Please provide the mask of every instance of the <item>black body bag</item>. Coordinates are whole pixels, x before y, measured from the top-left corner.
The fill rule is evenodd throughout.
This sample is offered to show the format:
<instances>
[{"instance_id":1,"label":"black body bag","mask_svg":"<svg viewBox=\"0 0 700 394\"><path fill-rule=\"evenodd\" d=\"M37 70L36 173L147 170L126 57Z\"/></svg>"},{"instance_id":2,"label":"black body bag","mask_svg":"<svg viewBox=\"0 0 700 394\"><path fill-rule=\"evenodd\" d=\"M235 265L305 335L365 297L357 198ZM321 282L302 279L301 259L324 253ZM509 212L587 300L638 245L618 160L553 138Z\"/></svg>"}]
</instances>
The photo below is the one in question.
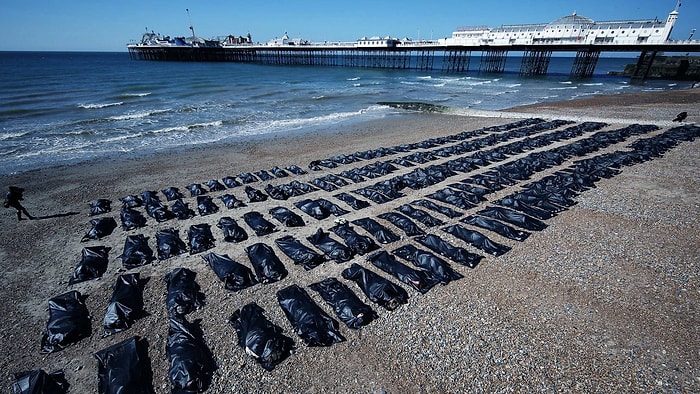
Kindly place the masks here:
<instances>
[{"instance_id":1,"label":"black body bag","mask_svg":"<svg viewBox=\"0 0 700 394\"><path fill-rule=\"evenodd\" d=\"M229 323L237 333L238 343L245 351L248 355L252 357L265 369L269 371L286 359L292 352L294 348L294 340L282 334L283 330L280 327L275 325L265 317L263 308L254 303L250 303L240 308L233 313L229 319Z\"/></svg>"},{"instance_id":2,"label":"black body bag","mask_svg":"<svg viewBox=\"0 0 700 394\"><path fill-rule=\"evenodd\" d=\"M262 283L270 283L278 281L287 276L288 272L279 258L275 254L273 249L267 245L262 243L256 243L246 248L246 251L257 276L258 280Z\"/></svg>"},{"instance_id":3,"label":"black body bag","mask_svg":"<svg viewBox=\"0 0 700 394\"><path fill-rule=\"evenodd\" d=\"M211 383L213 373L216 369L216 365L210 350L205 344L202 331L197 322L189 322L182 316L171 316L169 322L168 341L166 347L166 353L170 364L168 374L172 387L172 393L197 393L206 391Z\"/></svg>"},{"instance_id":4,"label":"black body bag","mask_svg":"<svg viewBox=\"0 0 700 394\"><path fill-rule=\"evenodd\" d=\"M217 276L224 284L226 289L233 291L238 291L254 285L258 282L257 281L252 271L247 267L233 260L227 255L221 255L213 253L209 253L201 257L206 261Z\"/></svg>"},{"instance_id":5,"label":"black body bag","mask_svg":"<svg viewBox=\"0 0 700 394\"><path fill-rule=\"evenodd\" d=\"M301 265L306 271L313 269L327 260L325 256L304 245L292 236L288 235L274 241L279 248L279 249L292 260L296 264Z\"/></svg>"},{"instance_id":6,"label":"black body bag","mask_svg":"<svg viewBox=\"0 0 700 394\"><path fill-rule=\"evenodd\" d=\"M375 311L369 306L360 300L355 293L342 283L335 278L327 278L322 281L310 285L309 288L318 292L324 300L334 311L337 317L351 329L358 329L368 324L378 317Z\"/></svg>"},{"instance_id":7,"label":"black body bag","mask_svg":"<svg viewBox=\"0 0 700 394\"><path fill-rule=\"evenodd\" d=\"M390 311L395 310L399 305L408 303L408 293L401 287L379 275L372 271L366 269L358 264L354 263L349 267L342 271L342 277L355 282L370 300Z\"/></svg>"},{"instance_id":8,"label":"black body bag","mask_svg":"<svg viewBox=\"0 0 700 394\"><path fill-rule=\"evenodd\" d=\"M345 339L338 330L338 323L323 311L311 298L306 291L297 285L293 285L282 289L277 292L277 299L286 316L294 328L298 336L309 346L329 346L335 343L344 341Z\"/></svg>"},{"instance_id":9,"label":"black body bag","mask_svg":"<svg viewBox=\"0 0 700 394\"><path fill-rule=\"evenodd\" d=\"M49 319L46 326L46 329L41 341L42 353L50 353L64 349L71 344L76 342L91 335L91 324L89 312L85 304L84 298L79 291L71 291L52 298L48 301L49 313Z\"/></svg>"},{"instance_id":10,"label":"black body bag","mask_svg":"<svg viewBox=\"0 0 700 394\"><path fill-rule=\"evenodd\" d=\"M187 252L187 246L179 236L179 231L171 228L157 231L156 236L158 259L160 260L164 260Z\"/></svg>"},{"instance_id":11,"label":"black body bag","mask_svg":"<svg viewBox=\"0 0 700 394\"><path fill-rule=\"evenodd\" d=\"M377 267L418 291L424 294L437 284L439 280L432 276L430 272L422 270L416 270L396 260L392 255L385 251L380 251L367 257L367 260Z\"/></svg>"},{"instance_id":12,"label":"black body bag","mask_svg":"<svg viewBox=\"0 0 700 394\"><path fill-rule=\"evenodd\" d=\"M202 307L204 304L204 294L200 292L200 286L195 282L196 273L186 268L176 268L163 278L167 286L166 307L170 316L182 316Z\"/></svg>"},{"instance_id":13,"label":"black body bag","mask_svg":"<svg viewBox=\"0 0 700 394\"><path fill-rule=\"evenodd\" d=\"M148 345L145 339L133 337L99 351L93 354L98 361L98 394L104 394L153 394L151 363L148 354Z\"/></svg>"},{"instance_id":14,"label":"black body bag","mask_svg":"<svg viewBox=\"0 0 700 394\"><path fill-rule=\"evenodd\" d=\"M103 336L107 336L127 329L132 326L135 320L145 315L143 296L143 283L140 279L139 273L132 273L130 274L120 275L113 286L113 292L103 320L103 326L105 330Z\"/></svg>"},{"instance_id":15,"label":"black body bag","mask_svg":"<svg viewBox=\"0 0 700 394\"><path fill-rule=\"evenodd\" d=\"M75 268L73 273L69 281L69 285L70 285L84 281L100 278L106 272L108 264L108 254L111 248L103 246L96 246L83 248L81 260Z\"/></svg>"}]
</instances>

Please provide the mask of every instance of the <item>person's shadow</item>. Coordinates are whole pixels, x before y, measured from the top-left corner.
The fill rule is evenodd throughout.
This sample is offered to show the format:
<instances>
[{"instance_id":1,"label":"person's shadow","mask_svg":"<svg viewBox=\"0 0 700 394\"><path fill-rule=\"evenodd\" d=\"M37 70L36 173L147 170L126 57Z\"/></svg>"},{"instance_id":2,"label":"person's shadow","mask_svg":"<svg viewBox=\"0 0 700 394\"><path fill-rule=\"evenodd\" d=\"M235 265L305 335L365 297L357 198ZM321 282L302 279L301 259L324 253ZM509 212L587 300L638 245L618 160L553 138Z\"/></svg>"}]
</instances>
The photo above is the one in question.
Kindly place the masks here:
<instances>
[{"instance_id":1,"label":"person's shadow","mask_svg":"<svg viewBox=\"0 0 700 394\"><path fill-rule=\"evenodd\" d=\"M69 212L56 214L43 216L35 216L33 220L41 220L55 218L66 217L75 215L79 214L79 212L71 211Z\"/></svg>"}]
</instances>

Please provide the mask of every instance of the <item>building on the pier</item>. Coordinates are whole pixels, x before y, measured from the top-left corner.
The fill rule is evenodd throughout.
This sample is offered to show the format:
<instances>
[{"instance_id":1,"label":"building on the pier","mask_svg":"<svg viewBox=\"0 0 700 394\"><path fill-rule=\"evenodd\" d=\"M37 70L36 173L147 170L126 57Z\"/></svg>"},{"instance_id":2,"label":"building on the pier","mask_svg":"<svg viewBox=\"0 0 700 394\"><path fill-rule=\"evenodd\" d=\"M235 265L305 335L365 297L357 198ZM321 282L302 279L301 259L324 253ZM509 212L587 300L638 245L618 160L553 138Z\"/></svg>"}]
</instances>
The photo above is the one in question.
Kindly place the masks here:
<instances>
[{"instance_id":1,"label":"building on the pier","mask_svg":"<svg viewBox=\"0 0 700 394\"><path fill-rule=\"evenodd\" d=\"M309 43L308 41L300 38L291 39L288 35L286 31L280 39L276 37L268 41L266 45L269 46L295 46L308 45Z\"/></svg>"},{"instance_id":2,"label":"building on the pier","mask_svg":"<svg viewBox=\"0 0 700 394\"><path fill-rule=\"evenodd\" d=\"M678 10L676 9L669 13L667 19L607 21L597 22L590 18L574 13L556 20L550 23L507 25L495 28L484 26L462 27L453 32L451 37L439 40L441 45L450 46L514 45L559 44L657 44L666 42L669 38L674 25L678 18Z\"/></svg>"},{"instance_id":3,"label":"building on the pier","mask_svg":"<svg viewBox=\"0 0 700 394\"><path fill-rule=\"evenodd\" d=\"M400 41L397 39L390 36L383 37L375 36L369 38L363 37L357 40L354 47L363 48L387 48L394 47L398 45Z\"/></svg>"},{"instance_id":4,"label":"building on the pier","mask_svg":"<svg viewBox=\"0 0 700 394\"><path fill-rule=\"evenodd\" d=\"M222 46L232 46L248 44L252 44L252 38L250 32L249 34L248 32L246 36L238 36L238 37L231 35L226 36L223 40L220 40L222 44Z\"/></svg>"}]
</instances>

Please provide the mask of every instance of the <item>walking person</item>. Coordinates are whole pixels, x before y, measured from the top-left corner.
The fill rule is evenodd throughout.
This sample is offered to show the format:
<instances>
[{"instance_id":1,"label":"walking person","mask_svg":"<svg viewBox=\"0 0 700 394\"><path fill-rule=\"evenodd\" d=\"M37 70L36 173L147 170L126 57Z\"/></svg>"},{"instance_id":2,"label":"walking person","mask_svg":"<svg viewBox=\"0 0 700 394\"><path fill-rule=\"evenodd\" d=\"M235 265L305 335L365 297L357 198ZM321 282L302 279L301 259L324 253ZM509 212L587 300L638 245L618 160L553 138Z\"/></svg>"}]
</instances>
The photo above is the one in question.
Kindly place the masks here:
<instances>
[{"instance_id":1,"label":"walking person","mask_svg":"<svg viewBox=\"0 0 700 394\"><path fill-rule=\"evenodd\" d=\"M35 218L27 212L26 208L23 207L20 202L23 200L23 195L24 189L14 186L9 186L9 190L6 194L6 198L3 205L6 209L11 207L17 209L17 214L18 222L22 220L22 214L23 212L28 219L32 220Z\"/></svg>"}]
</instances>

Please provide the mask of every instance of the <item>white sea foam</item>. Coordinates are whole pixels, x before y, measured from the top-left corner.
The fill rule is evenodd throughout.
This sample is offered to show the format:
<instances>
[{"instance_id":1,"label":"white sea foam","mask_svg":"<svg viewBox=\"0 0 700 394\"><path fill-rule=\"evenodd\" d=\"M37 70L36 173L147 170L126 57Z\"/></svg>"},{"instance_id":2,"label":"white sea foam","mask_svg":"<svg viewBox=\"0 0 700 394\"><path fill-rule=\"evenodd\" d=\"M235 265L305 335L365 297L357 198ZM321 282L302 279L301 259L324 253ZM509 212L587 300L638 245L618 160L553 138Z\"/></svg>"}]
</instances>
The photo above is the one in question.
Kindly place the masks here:
<instances>
[{"instance_id":1,"label":"white sea foam","mask_svg":"<svg viewBox=\"0 0 700 394\"><path fill-rule=\"evenodd\" d=\"M30 134L26 132L4 132L0 133L0 140L7 140L15 138L22 137L28 134Z\"/></svg>"},{"instance_id":2,"label":"white sea foam","mask_svg":"<svg viewBox=\"0 0 700 394\"><path fill-rule=\"evenodd\" d=\"M579 93L573 96L572 98L576 98L588 96L592 96L597 95L603 93L600 91L595 91L593 92L587 92Z\"/></svg>"},{"instance_id":3,"label":"white sea foam","mask_svg":"<svg viewBox=\"0 0 700 394\"><path fill-rule=\"evenodd\" d=\"M98 109L115 106L119 106L125 104L122 102L115 102L111 103L93 104L78 104L78 107L86 109Z\"/></svg>"},{"instance_id":4,"label":"white sea foam","mask_svg":"<svg viewBox=\"0 0 700 394\"><path fill-rule=\"evenodd\" d=\"M153 111L145 111L115 116L109 117L109 119L118 121L136 119L144 118L150 116L169 112L171 110L155 110Z\"/></svg>"},{"instance_id":5,"label":"white sea foam","mask_svg":"<svg viewBox=\"0 0 700 394\"><path fill-rule=\"evenodd\" d=\"M353 86L371 86L382 85L383 83L379 81L370 81L368 82L356 84L353 84Z\"/></svg>"},{"instance_id":6,"label":"white sea foam","mask_svg":"<svg viewBox=\"0 0 700 394\"><path fill-rule=\"evenodd\" d=\"M197 123L190 125L187 126L187 129L190 130L202 128L223 126L223 121L215 121L213 122Z\"/></svg>"},{"instance_id":7,"label":"white sea foam","mask_svg":"<svg viewBox=\"0 0 700 394\"><path fill-rule=\"evenodd\" d=\"M66 145L58 144L52 145L46 148L32 151L17 155L16 158L18 159L34 157L39 157L47 155L57 155L64 154L68 152L73 152L80 151L85 148L91 147L94 144L90 143L84 143L80 144L76 144Z\"/></svg>"},{"instance_id":8,"label":"white sea foam","mask_svg":"<svg viewBox=\"0 0 700 394\"><path fill-rule=\"evenodd\" d=\"M109 117L109 119L114 120L120 121L123 120L128 120L135 119L144 118L150 115L150 112L138 112L140 113L135 113L123 115Z\"/></svg>"},{"instance_id":9,"label":"white sea foam","mask_svg":"<svg viewBox=\"0 0 700 394\"><path fill-rule=\"evenodd\" d=\"M500 91L484 93L485 94L491 96L498 96L506 94L511 94L516 93L520 90L506 90L504 91Z\"/></svg>"},{"instance_id":10,"label":"white sea foam","mask_svg":"<svg viewBox=\"0 0 700 394\"><path fill-rule=\"evenodd\" d=\"M209 127L218 127L223 125L225 123L222 121L215 121L213 122L199 123L188 125L184 125L168 127L148 131L147 133L143 133L143 135L156 134L164 134L182 132L186 132L198 129L201 129Z\"/></svg>"},{"instance_id":11,"label":"white sea foam","mask_svg":"<svg viewBox=\"0 0 700 394\"><path fill-rule=\"evenodd\" d=\"M147 92L145 93L128 93L121 95L124 97L143 97L151 95L153 93Z\"/></svg>"},{"instance_id":12,"label":"white sea foam","mask_svg":"<svg viewBox=\"0 0 700 394\"><path fill-rule=\"evenodd\" d=\"M248 134L263 134L270 131L286 129L289 130L298 129L307 126L326 124L330 124L357 117L375 113L379 114L387 111L386 107L378 105L372 105L368 107L357 111L339 112L307 118L302 118L284 119L267 121L252 125L251 129L243 133Z\"/></svg>"},{"instance_id":13,"label":"white sea foam","mask_svg":"<svg viewBox=\"0 0 700 394\"><path fill-rule=\"evenodd\" d=\"M76 136L84 136L96 134L97 133L93 130L75 129L63 132L63 135Z\"/></svg>"},{"instance_id":14,"label":"white sea foam","mask_svg":"<svg viewBox=\"0 0 700 394\"><path fill-rule=\"evenodd\" d=\"M470 78L464 80L464 84L468 85L469 86L478 86L483 85L490 84L494 82L494 80L474 80Z\"/></svg>"},{"instance_id":15,"label":"white sea foam","mask_svg":"<svg viewBox=\"0 0 700 394\"><path fill-rule=\"evenodd\" d=\"M348 78L345 80L352 81L360 80L360 77L351 77L353 78Z\"/></svg>"},{"instance_id":16,"label":"white sea foam","mask_svg":"<svg viewBox=\"0 0 700 394\"><path fill-rule=\"evenodd\" d=\"M134 134L115 136L116 137L106 138L102 139L101 142L106 143L122 141L135 138L141 137L146 133L134 133Z\"/></svg>"},{"instance_id":17,"label":"white sea foam","mask_svg":"<svg viewBox=\"0 0 700 394\"><path fill-rule=\"evenodd\" d=\"M151 134L155 134L168 133L182 131L182 132L187 131L188 131L188 126L174 126L172 127L168 127L160 129L158 129L150 131Z\"/></svg>"}]
</instances>

